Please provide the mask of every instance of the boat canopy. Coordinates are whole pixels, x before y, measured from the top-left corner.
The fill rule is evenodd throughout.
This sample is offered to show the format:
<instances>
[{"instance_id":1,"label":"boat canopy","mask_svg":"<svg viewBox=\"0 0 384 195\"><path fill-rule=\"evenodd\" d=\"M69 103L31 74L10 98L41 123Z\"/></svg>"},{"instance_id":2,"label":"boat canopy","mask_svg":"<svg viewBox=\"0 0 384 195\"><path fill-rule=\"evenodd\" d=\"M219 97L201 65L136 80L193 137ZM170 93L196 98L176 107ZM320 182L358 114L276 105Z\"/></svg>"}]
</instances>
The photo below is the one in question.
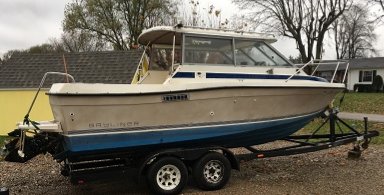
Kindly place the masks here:
<instances>
[{"instance_id":1,"label":"boat canopy","mask_svg":"<svg viewBox=\"0 0 384 195\"><path fill-rule=\"evenodd\" d=\"M225 37L234 38L251 39L262 40L268 43L276 42L274 35L270 34L257 33L253 32L247 32L239 31L224 29L217 29L194 27L189 27L167 26L158 26L146 30L142 32L138 39L138 42L143 45L156 44L173 45L173 38L175 34L175 44L180 46L181 42L182 34L191 34L203 36L208 36Z\"/></svg>"},{"instance_id":2,"label":"boat canopy","mask_svg":"<svg viewBox=\"0 0 384 195\"><path fill-rule=\"evenodd\" d=\"M147 55L143 55L144 59L148 55L150 60L142 60L143 64L138 66L137 73L133 82L142 82L140 78L144 78L148 81L156 77L157 72L162 76L157 76L156 81L161 80L165 80L169 74L175 72L175 66L186 65L221 66L242 66L246 67L259 66L292 67L292 64L281 54L268 44L276 41L275 37L271 34L267 34L220 29L215 29L195 27L184 27L180 25L174 26L158 26L146 30L139 36L138 41L141 45L151 46L146 49ZM152 74L146 74L146 71L152 71Z\"/></svg>"}]
</instances>

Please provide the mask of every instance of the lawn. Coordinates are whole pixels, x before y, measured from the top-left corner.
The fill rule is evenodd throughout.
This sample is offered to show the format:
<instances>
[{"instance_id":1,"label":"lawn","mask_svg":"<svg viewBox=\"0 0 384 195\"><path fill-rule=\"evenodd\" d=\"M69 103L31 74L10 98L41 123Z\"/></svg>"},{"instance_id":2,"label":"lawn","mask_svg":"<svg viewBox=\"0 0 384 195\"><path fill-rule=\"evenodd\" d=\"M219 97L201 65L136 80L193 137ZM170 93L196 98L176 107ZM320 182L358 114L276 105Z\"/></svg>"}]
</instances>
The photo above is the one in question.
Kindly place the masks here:
<instances>
[{"instance_id":1,"label":"lawn","mask_svg":"<svg viewBox=\"0 0 384 195\"><path fill-rule=\"evenodd\" d=\"M343 102L340 107L340 111L345 112L365 113L370 114L380 114L384 115L384 93L360 93L350 92L345 94L345 97ZM342 94L339 94L335 100L334 104L337 106L339 105L339 100L341 96L342 98Z\"/></svg>"},{"instance_id":2,"label":"lawn","mask_svg":"<svg viewBox=\"0 0 384 195\"><path fill-rule=\"evenodd\" d=\"M338 94L334 101L334 105L339 108L341 112L350 112L372 114L380 114L384 115L384 93L360 93L350 92L345 94L344 100L341 105L339 101L343 94L342 93ZM378 144L384 144L384 123L368 122L368 130L378 130L380 134L379 136L374 138L371 143ZM313 121L307 125L297 133L300 134L310 134L322 123L322 119L317 118ZM348 123L348 124L361 132L364 130L364 121L348 120L343 120ZM325 124L319 132L320 133L324 133L329 132L329 124ZM343 130L346 128L342 126Z\"/></svg>"}]
</instances>

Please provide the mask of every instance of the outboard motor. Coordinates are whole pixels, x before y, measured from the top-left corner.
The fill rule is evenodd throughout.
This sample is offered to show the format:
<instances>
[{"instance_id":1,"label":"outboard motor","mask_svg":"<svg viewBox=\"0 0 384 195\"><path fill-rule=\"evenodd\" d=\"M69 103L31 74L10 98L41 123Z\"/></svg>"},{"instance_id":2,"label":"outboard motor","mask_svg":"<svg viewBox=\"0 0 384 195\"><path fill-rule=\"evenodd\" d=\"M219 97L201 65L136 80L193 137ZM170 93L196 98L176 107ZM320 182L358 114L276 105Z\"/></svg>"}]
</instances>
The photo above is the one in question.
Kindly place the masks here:
<instances>
[{"instance_id":1,"label":"outboard motor","mask_svg":"<svg viewBox=\"0 0 384 195\"><path fill-rule=\"evenodd\" d=\"M20 129L16 129L8 134L10 136L15 138L8 143L6 143L2 150L3 155L5 155L4 161L14 162L18 162L22 163L26 162L39 154L43 154L47 152L55 153L55 148L57 145L57 138L52 138L47 135L39 134L35 134L33 137L27 136L22 137L22 132Z\"/></svg>"}]
</instances>

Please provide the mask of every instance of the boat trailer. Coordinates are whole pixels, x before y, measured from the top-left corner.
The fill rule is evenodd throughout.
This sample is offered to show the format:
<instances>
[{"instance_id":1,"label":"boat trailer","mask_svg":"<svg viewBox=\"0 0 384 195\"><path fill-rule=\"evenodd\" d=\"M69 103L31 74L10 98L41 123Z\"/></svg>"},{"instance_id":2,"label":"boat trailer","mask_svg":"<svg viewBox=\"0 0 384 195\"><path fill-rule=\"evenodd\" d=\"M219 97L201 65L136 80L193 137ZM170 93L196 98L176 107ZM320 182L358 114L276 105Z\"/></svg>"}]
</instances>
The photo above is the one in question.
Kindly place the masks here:
<instances>
[{"instance_id":1,"label":"boat trailer","mask_svg":"<svg viewBox=\"0 0 384 195\"><path fill-rule=\"evenodd\" d=\"M368 132L368 118L364 118L364 128L361 132L349 125L337 116L338 111L335 109L330 109L325 112L322 124L311 134L305 135L292 135L281 140L292 144L288 146L269 150L260 150L252 146L243 147L250 153L242 154L234 154L231 150L219 146L205 147L177 148L172 148L162 149L155 151L147 152L140 152L140 154L125 153L121 153L109 156L109 158L98 156L93 157L94 161L89 159L86 161L79 159L70 162L66 161L63 167L62 174L68 176L73 184L79 184L99 178L99 172L109 172L105 170L119 171L134 167L136 171L134 172L138 179L146 174L153 163L165 158L174 157L181 160L188 166L193 166L194 162L198 162L208 155L216 154L225 157L229 162L229 170L232 169L240 170L240 162L264 158L302 154L331 148L350 143L353 143L353 147L348 153L348 158L359 158L363 150L367 149L372 138L379 135L379 132L374 130ZM329 125L329 131L325 134L320 134L320 129L327 124ZM208 187L200 182L199 187L203 189L213 190L221 188L214 188ZM197 169L193 168L192 172Z\"/></svg>"}]
</instances>

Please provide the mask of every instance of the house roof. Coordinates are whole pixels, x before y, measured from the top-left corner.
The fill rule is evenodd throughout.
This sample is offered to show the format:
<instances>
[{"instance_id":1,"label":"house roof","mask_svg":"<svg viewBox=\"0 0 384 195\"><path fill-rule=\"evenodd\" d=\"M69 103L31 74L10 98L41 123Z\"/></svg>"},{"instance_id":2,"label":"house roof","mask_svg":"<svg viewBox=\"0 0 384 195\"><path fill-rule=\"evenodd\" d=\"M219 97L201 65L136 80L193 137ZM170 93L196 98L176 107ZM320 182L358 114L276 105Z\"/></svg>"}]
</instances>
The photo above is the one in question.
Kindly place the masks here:
<instances>
[{"instance_id":1,"label":"house roof","mask_svg":"<svg viewBox=\"0 0 384 195\"><path fill-rule=\"evenodd\" d=\"M65 68L64 64L63 55L66 62L67 72L75 78L76 82L93 83L130 83L133 77L142 54L142 50L130 50L128 51L114 51L92 52L68 53L56 53L34 54L25 53L13 55L8 61L0 66L0 89L15 88L36 88L38 87L43 76L47 72L65 72ZM66 82L66 78L63 76L52 75L48 76L43 87L48 89L54 82Z\"/></svg>"},{"instance_id":2,"label":"house roof","mask_svg":"<svg viewBox=\"0 0 384 195\"><path fill-rule=\"evenodd\" d=\"M384 57L378 57L374 58L370 58L352 59L350 61L350 68L353 69L372 69L383 68L384 70Z\"/></svg>"}]
</instances>

